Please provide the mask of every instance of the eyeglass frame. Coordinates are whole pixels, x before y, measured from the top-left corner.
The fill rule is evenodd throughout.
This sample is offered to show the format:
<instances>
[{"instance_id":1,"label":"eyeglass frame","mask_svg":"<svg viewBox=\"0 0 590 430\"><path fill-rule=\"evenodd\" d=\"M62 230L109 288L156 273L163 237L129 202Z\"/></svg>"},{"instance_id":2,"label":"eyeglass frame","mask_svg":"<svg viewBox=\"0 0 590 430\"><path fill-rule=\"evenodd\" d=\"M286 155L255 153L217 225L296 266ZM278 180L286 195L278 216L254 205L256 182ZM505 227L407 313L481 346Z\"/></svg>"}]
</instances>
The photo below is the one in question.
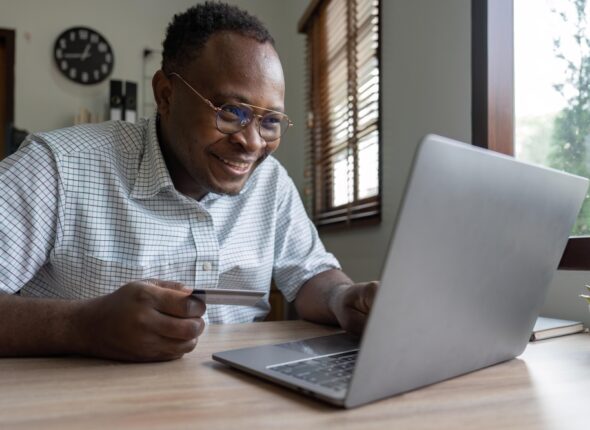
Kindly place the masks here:
<instances>
[{"instance_id":1,"label":"eyeglass frame","mask_svg":"<svg viewBox=\"0 0 590 430\"><path fill-rule=\"evenodd\" d=\"M262 139L267 142L273 142L281 138L287 131L291 127L295 125L286 114L282 112L253 105L246 103L239 102L234 104L232 103L225 103L220 106L216 106L208 99L202 95L184 79L181 75L176 72L169 72L168 77L174 76L178 78L204 102L212 109L216 112L216 127L222 134L232 134L244 129L250 124L255 117L259 118L258 133ZM240 105L265 111L271 113L279 114L285 117L287 121L287 126L284 131L275 139L268 141L263 137L260 128L263 117L267 115L256 114L252 108L252 119L246 124L241 126L241 129L231 133L227 133L219 129L217 122L219 113L225 105Z\"/></svg>"}]
</instances>

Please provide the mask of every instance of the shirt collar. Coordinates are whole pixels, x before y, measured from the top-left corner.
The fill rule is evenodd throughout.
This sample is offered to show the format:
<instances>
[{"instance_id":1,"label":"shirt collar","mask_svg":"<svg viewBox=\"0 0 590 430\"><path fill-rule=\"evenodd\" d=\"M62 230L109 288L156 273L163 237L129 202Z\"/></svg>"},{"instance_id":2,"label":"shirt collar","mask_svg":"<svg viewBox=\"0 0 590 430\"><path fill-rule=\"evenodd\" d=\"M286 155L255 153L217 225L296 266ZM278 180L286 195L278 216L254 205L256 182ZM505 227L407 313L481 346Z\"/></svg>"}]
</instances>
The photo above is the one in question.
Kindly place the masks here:
<instances>
[{"instance_id":1,"label":"shirt collar","mask_svg":"<svg viewBox=\"0 0 590 430\"><path fill-rule=\"evenodd\" d=\"M173 183L163 157L158 140L156 124L157 124L156 113L148 119L147 132L147 141L141 161L136 179L131 192L131 197L138 199L147 199L154 196L163 190L173 188Z\"/></svg>"}]
</instances>

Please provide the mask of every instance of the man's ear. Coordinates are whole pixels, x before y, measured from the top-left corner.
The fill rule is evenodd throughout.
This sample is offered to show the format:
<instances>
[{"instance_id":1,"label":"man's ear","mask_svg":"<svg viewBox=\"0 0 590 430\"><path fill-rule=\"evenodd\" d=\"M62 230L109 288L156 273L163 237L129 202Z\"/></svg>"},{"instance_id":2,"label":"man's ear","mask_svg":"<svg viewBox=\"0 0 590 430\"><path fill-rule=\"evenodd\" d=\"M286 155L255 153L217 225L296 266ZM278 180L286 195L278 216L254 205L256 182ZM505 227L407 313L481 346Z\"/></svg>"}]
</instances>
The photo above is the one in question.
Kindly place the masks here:
<instances>
[{"instance_id":1,"label":"man's ear","mask_svg":"<svg viewBox=\"0 0 590 430\"><path fill-rule=\"evenodd\" d=\"M165 117L169 115L172 90L171 84L170 80L160 68L154 75L152 79L152 85L154 97L156 101L158 113L159 113L161 117Z\"/></svg>"}]
</instances>

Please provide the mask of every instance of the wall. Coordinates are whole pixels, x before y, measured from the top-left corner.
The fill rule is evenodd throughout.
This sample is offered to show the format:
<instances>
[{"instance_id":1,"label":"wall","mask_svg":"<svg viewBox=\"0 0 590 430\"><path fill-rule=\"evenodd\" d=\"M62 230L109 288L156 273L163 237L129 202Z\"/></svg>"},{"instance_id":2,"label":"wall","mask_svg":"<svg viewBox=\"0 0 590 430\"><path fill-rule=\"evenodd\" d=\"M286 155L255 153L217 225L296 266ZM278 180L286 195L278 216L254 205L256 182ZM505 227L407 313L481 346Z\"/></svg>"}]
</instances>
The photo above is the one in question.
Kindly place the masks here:
<instances>
[{"instance_id":1,"label":"wall","mask_svg":"<svg viewBox=\"0 0 590 430\"><path fill-rule=\"evenodd\" d=\"M192 0L104 0L99 1L81 0L0 0L0 28L16 29L15 88L15 126L34 132L55 129L73 124L75 114L83 107L93 112L106 114L109 88L108 80L92 86L85 86L74 83L61 76L54 65L53 54L53 45L58 35L67 28L74 26L88 26L97 30L105 36L114 49L115 63L112 79L132 80L138 83L138 109L141 114L143 105L142 82L142 53L145 48L160 49L166 26L174 14L185 10L200 1ZM295 182L300 186L303 176L303 154L301 150L304 136L304 95L302 90L304 79L304 36L296 34L296 24L306 5L304 0L230 0L229 2L242 6L262 19L268 26L276 40L277 50L281 53L287 81L286 110L293 118L297 126L290 130L277 154L280 159L289 159ZM148 77L146 91L147 101L152 100L151 83ZM157 59L150 64L159 64Z\"/></svg>"},{"instance_id":2,"label":"wall","mask_svg":"<svg viewBox=\"0 0 590 430\"><path fill-rule=\"evenodd\" d=\"M166 23L175 11L191 3L176 1L169 4L155 0L139 1L124 1L106 0L99 2L64 0L45 1L39 0L0 0L0 27L16 29L15 100L15 123L18 127L33 131L47 130L70 125L75 115L82 106L105 115L108 96L108 80L96 85L86 86L76 84L62 77L55 67L52 54L55 39L66 28L79 25L92 27L102 33L114 48L115 66L111 78L137 81L141 86L142 66L142 52L145 47L158 48Z\"/></svg>"},{"instance_id":3,"label":"wall","mask_svg":"<svg viewBox=\"0 0 590 430\"><path fill-rule=\"evenodd\" d=\"M336 254L346 271L356 280L378 279L389 238L417 144L425 134L433 132L464 141L470 141L470 0L446 0L442 2L427 0L396 0L382 2L382 63L381 67L382 85L382 174L383 218L380 226L353 230L343 233L331 233L321 234L326 246Z\"/></svg>"}]
</instances>

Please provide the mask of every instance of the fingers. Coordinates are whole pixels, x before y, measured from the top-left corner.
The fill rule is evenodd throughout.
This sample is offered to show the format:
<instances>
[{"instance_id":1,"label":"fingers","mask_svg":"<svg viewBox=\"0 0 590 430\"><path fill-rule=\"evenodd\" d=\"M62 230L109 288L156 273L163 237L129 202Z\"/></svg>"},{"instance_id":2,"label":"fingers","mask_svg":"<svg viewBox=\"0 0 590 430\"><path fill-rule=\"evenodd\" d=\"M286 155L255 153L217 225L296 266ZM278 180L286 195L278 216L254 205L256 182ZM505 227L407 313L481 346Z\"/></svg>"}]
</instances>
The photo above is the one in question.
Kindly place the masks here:
<instances>
[{"instance_id":1,"label":"fingers","mask_svg":"<svg viewBox=\"0 0 590 430\"><path fill-rule=\"evenodd\" d=\"M362 334L375 298L379 284L377 281L353 285L349 289L349 296L348 305L345 305L340 321L343 328L348 331L355 334Z\"/></svg>"},{"instance_id":2,"label":"fingers","mask_svg":"<svg viewBox=\"0 0 590 430\"><path fill-rule=\"evenodd\" d=\"M198 318L203 316L206 310L206 306L204 302L195 297L189 296L180 298L166 294L158 294L156 300L154 308L164 314L180 318Z\"/></svg>"},{"instance_id":3,"label":"fingers","mask_svg":"<svg viewBox=\"0 0 590 430\"><path fill-rule=\"evenodd\" d=\"M201 318L179 318L163 314L154 309L149 315L148 319L144 321L144 330L146 331L140 348L141 352L140 357L145 361L156 361L177 359L190 352L196 347L199 337L202 333L205 327L205 321Z\"/></svg>"},{"instance_id":4,"label":"fingers","mask_svg":"<svg viewBox=\"0 0 590 430\"><path fill-rule=\"evenodd\" d=\"M375 281L373 281L363 285L361 289L359 310L365 313L368 313L372 307L375 298L379 283Z\"/></svg>"},{"instance_id":5,"label":"fingers","mask_svg":"<svg viewBox=\"0 0 590 430\"><path fill-rule=\"evenodd\" d=\"M164 314L181 318L199 318L205 313L206 309L205 303L195 297L190 295L191 289L178 282L173 282L158 280L149 280L145 282L145 289L153 301L153 305L155 309Z\"/></svg>"},{"instance_id":6,"label":"fingers","mask_svg":"<svg viewBox=\"0 0 590 430\"><path fill-rule=\"evenodd\" d=\"M348 332L358 335L362 334L368 318L368 314L352 309L347 313L347 319L343 325L343 328Z\"/></svg>"},{"instance_id":7,"label":"fingers","mask_svg":"<svg viewBox=\"0 0 590 430\"><path fill-rule=\"evenodd\" d=\"M159 286L157 287L173 290L184 292L186 294L190 294L193 289L187 286L182 283L174 281L167 281L159 279L146 279L142 282L152 285Z\"/></svg>"},{"instance_id":8,"label":"fingers","mask_svg":"<svg viewBox=\"0 0 590 430\"><path fill-rule=\"evenodd\" d=\"M201 335L205 327L205 321L201 318L177 318L154 311L150 316L149 327L152 331L165 338L187 341L194 339Z\"/></svg>"},{"instance_id":9,"label":"fingers","mask_svg":"<svg viewBox=\"0 0 590 430\"><path fill-rule=\"evenodd\" d=\"M375 281L357 284L349 286L347 294L348 296L345 302L345 306L353 308L363 313L368 313L372 307L378 287L379 283Z\"/></svg>"},{"instance_id":10,"label":"fingers","mask_svg":"<svg viewBox=\"0 0 590 430\"><path fill-rule=\"evenodd\" d=\"M147 362L172 360L181 358L184 355L194 350L198 342L198 338L191 339L186 341L182 341L168 338L153 334L149 340L146 340L142 346L142 352L138 355L131 357L131 361L140 361Z\"/></svg>"},{"instance_id":11,"label":"fingers","mask_svg":"<svg viewBox=\"0 0 590 430\"><path fill-rule=\"evenodd\" d=\"M195 348L199 336L204 331L205 323L201 317L205 311L205 304L190 295L190 289L184 289L181 283L151 280L149 281L135 281L124 285L112 293L92 300L88 302L89 315L87 324L95 339L88 348L88 354L102 357L133 361L145 361L168 360L178 358Z\"/></svg>"}]
</instances>

